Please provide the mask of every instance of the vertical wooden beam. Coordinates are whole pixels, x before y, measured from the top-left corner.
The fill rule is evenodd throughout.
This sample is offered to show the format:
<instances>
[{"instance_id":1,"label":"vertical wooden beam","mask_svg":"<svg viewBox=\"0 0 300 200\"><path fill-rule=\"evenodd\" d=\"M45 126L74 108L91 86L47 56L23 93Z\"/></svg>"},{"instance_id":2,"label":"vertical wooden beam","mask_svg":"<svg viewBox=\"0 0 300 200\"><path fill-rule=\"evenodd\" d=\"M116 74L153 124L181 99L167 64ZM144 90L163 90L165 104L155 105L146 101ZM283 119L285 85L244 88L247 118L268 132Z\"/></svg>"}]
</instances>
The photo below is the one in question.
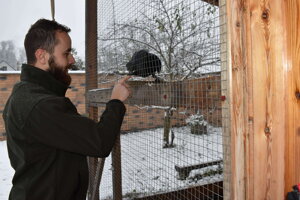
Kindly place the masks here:
<instances>
[{"instance_id":1,"label":"vertical wooden beam","mask_svg":"<svg viewBox=\"0 0 300 200\"><path fill-rule=\"evenodd\" d=\"M122 183L121 164L121 148L120 135L119 135L116 140L112 153L112 163L113 171L112 175L113 191L113 200L122 200Z\"/></svg>"},{"instance_id":2,"label":"vertical wooden beam","mask_svg":"<svg viewBox=\"0 0 300 200\"><path fill-rule=\"evenodd\" d=\"M51 12L52 20L55 20L55 0L51 0L50 5L51 3Z\"/></svg>"},{"instance_id":3,"label":"vertical wooden beam","mask_svg":"<svg viewBox=\"0 0 300 200\"><path fill-rule=\"evenodd\" d=\"M222 103L222 131L223 153L223 165L224 163L223 172L223 200L232 200L231 191L231 180L232 176L231 169L232 168L231 161L231 153L230 120L230 104L229 106L230 98L230 77L230 73L228 69L228 41L227 13L226 0L219 0L219 15L220 25L220 39L221 47L220 51L221 61L221 95L225 97L225 99Z\"/></svg>"},{"instance_id":4,"label":"vertical wooden beam","mask_svg":"<svg viewBox=\"0 0 300 200\"><path fill-rule=\"evenodd\" d=\"M286 72L285 65L286 59L285 42L284 8L284 0L275 1L269 0L250 0L250 23L251 27L250 31L251 35L251 66L253 73L253 102L253 134L254 144L253 149L254 159L253 172L252 176L248 177L255 188L254 193L254 199L280 200L284 198L284 153L285 131L286 121L285 116Z\"/></svg>"},{"instance_id":5,"label":"vertical wooden beam","mask_svg":"<svg viewBox=\"0 0 300 200\"><path fill-rule=\"evenodd\" d=\"M284 188L285 134L287 122L285 108L287 100L286 95L286 79L287 75L286 64L285 29L284 12L284 0L275 1L267 0L228 0L227 3L229 44L229 63L231 75L230 89L231 93L231 115L232 173L232 199L265 199L269 200L284 199Z\"/></svg>"},{"instance_id":6,"label":"vertical wooden beam","mask_svg":"<svg viewBox=\"0 0 300 200\"><path fill-rule=\"evenodd\" d=\"M86 83L86 93L91 89L97 88L97 31L97 0L86 0L85 3L86 3L85 8L86 8L85 13L85 42L86 46L85 51L85 55L86 61L85 60ZM89 157L88 159L90 179L89 184L89 200L93 199L92 198L92 190L94 182L94 178L96 174L98 159ZM98 111L97 107L93 107L87 104L86 105L86 112L89 113L90 118L96 121L98 120ZM96 199L99 199L99 193L97 190L96 195Z\"/></svg>"},{"instance_id":7,"label":"vertical wooden beam","mask_svg":"<svg viewBox=\"0 0 300 200\"><path fill-rule=\"evenodd\" d=\"M287 85L286 89L287 95L287 117L286 140L286 154L285 169L286 167L285 176L285 193L291 191L291 187L296 184L300 182L300 172L299 168L300 164L300 94L299 96L300 88L300 22L300 4L299 0L286 0L284 5L285 9L285 18L287 33L286 32L287 39L286 43L287 45L287 60L285 65L287 72Z\"/></svg>"},{"instance_id":8,"label":"vertical wooden beam","mask_svg":"<svg viewBox=\"0 0 300 200\"><path fill-rule=\"evenodd\" d=\"M85 66L86 74L86 92L91 89L93 89L97 88L97 0L86 0L86 12L85 10L86 18L85 22L86 26L85 39L86 49L85 53L86 59L85 63L86 67Z\"/></svg>"},{"instance_id":9,"label":"vertical wooden beam","mask_svg":"<svg viewBox=\"0 0 300 200\"><path fill-rule=\"evenodd\" d=\"M228 89L229 93L231 120L230 128L231 136L231 182L230 199L235 200L254 199L250 196L253 194L253 188L246 177L251 173L252 169L253 157L250 151L253 139L250 132L253 119L249 116L251 111L252 105L251 99L252 95L252 81L251 76L252 72L251 67L251 59L249 59L249 50L251 47L251 43L249 42L250 32L250 22L249 5L247 0L227 0L227 18L228 28L227 32L228 36L228 65L229 75L228 79L230 85Z\"/></svg>"}]
</instances>

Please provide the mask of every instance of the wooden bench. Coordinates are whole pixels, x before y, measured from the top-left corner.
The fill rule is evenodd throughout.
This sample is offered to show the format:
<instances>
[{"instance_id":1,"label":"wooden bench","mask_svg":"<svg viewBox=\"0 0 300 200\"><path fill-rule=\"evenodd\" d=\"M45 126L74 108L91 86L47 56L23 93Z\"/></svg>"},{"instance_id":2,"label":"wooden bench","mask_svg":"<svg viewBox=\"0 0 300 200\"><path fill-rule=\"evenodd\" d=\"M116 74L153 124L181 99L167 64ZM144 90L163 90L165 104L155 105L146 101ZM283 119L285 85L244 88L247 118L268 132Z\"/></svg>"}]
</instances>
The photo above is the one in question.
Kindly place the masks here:
<instances>
[{"instance_id":1,"label":"wooden bench","mask_svg":"<svg viewBox=\"0 0 300 200\"><path fill-rule=\"evenodd\" d=\"M217 161L213 161L199 164L186 166L179 166L175 165L175 169L178 173L180 181L181 180L185 180L189 175L192 170L196 169L200 169L206 167L215 165L219 164L223 162L223 160L215 160Z\"/></svg>"}]
</instances>

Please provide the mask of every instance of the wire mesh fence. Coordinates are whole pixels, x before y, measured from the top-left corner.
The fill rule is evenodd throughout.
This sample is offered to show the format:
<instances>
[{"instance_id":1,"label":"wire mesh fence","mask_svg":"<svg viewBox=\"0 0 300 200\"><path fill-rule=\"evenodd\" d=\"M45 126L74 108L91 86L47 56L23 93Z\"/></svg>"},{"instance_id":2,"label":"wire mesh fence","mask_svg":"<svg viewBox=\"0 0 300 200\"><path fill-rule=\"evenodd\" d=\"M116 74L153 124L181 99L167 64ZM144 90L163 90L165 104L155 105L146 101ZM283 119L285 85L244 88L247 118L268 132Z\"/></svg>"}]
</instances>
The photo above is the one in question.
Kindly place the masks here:
<instances>
[{"instance_id":1,"label":"wire mesh fence","mask_svg":"<svg viewBox=\"0 0 300 200\"><path fill-rule=\"evenodd\" d=\"M227 124L229 113L226 103L227 82L225 1L171 0L111 0L107 1L98 1L97 12L98 51L97 58L98 88L109 88L113 87L114 82L126 74L133 75L128 83L131 87L132 95L126 102L127 111L122 126L122 133L111 156L106 158L101 175L100 194L100 199L225 199L229 192L228 188L230 173L230 153L229 149L230 137ZM89 98L90 102L95 101L101 115L104 107L100 105L107 100L110 89L95 90ZM97 78L90 79L87 75L87 81L92 81Z\"/></svg>"}]
</instances>

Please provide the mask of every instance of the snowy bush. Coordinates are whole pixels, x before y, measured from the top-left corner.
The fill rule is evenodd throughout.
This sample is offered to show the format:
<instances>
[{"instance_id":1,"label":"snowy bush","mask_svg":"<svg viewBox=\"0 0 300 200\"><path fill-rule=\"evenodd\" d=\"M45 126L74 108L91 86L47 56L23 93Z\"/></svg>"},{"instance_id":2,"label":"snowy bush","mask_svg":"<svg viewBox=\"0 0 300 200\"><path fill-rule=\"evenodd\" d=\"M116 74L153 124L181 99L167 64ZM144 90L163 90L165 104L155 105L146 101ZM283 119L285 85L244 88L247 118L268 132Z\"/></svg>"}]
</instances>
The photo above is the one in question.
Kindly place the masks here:
<instances>
[{"instance_id":1,"label":"snowy bush","mask_svg":"<svg viewBox=\"0 0 300 200\"><path fill-rule=\"evenodd\" d=\"M198 135L207 134L207 127L208 123L207 122L204 118L204 116L199 114L194 114L196 115L192 115L186 119L187 126L188 125L189 125L191 129L191 133L194 134Z\"/></svg>"},{"instance_id":2,"label":"snowy bush","mask_svg":"<svg viewBox=\"0 0 300 200\"><path fill-rule=\"evenodd\" d=\"M207 126L207 121L205 120L203 115L197 114L193 114L195 115L192 115L186 119L186 121L187 125L191 125L189 126L195 125L193 126L198 125Z\"/></svg>"}]
</instances>

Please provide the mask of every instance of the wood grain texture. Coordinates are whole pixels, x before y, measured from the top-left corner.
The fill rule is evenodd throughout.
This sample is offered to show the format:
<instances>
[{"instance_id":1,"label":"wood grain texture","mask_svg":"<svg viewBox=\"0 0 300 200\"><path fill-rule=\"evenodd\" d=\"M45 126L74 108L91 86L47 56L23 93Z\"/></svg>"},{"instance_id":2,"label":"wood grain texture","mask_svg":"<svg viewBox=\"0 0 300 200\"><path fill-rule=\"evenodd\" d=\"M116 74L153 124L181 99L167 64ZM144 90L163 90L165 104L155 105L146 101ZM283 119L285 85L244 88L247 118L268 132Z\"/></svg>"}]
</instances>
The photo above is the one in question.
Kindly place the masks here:
<instances>
[{"instance_id":1,"label":"wood grain texture","mask_svg":"<svg viewBox=\"0 0 300 200\"><path fill-rule=\"evenodd\" d=\"M221 88L222 96L227 97L222 103L222 131L223 153L223 162L224 166L223 171L223 199L227 200L231 199L231 192L230 194L231 186L231 180L232 176L231 172L232 167L231 162L231 153L230 120L230 104L229 106L230 98L230 93L229 89L230 84L229 79L231 73L229 72L228 67L228 57L229 53L228 52L229 48L228 41L227 12L226 0L219 0L219 6L220 34L221 50L220 54L221 58Z\"/></svg>"},{"instance_id":2,"label":"wood grain texture","mask_svg":"<svg viewBox=\"0 0 300 200\"><path fill-rule=\"evenodd\" d=\"M285 193L291 191L291 187L296 184L300 182L300 173L299 169L300 163L300 104L299 96L297 99L297 95L300 90L300 4L299 0L286 0L284 5L285 13L285 20L287 33L286 35L287 60L285 65L287 72L287 86L286 90L287 102L287 111L286 116L287 120L286 137L286 156L285 167L286 171L285 176Z\"/></svg>"},{"instance_id":3,"label":"wood grain texture","mask_svg":"<svg viewBox=\"0 0 300 200\"><path fill-rule=\"evenodd\" d=\"M284 136L286 122L285 115L285 81L286 73L283 66L285 54L284 43L283 3L283 1L259 0L250 0L251 18L250 17L251 28L251 60L253 72L253 102L253 111L254 127L253 131L254 143L253 153L255 158L254 162L253 177L249 177L255 187L253 199L265 199L269 200L284 199L284 148L285 134Z\"/></svg>"},{"instance_id":4,"label":"wood grain texture","mask_svg":"<svg viewBox=\"0 0 300 200\"><path fill-rule=\"evenodd\" d=\"M247 39L249 32L247 29L249 21L247 15L249 12L245 6L245 1L231 0L227 2L228 30L228 43L229 47L228 56L229 83L231 123L230 125L231 129L231 186L230 197L226 199L245 199L249 189L249 185L247 185L247 179L245 179L247 173L247 169L249 156L246 155L250 142L247 136L249 133L247 120L248 112L248 106L249 86L247 72L247 54L249 46L247 46Z\"/></svg>"},{"instance_id":5,"label":"wood grain texture","mask_svg":"<svg viewBox=\"0 0 300 200\"><path fill-rule=\"evenodd\" d=\"M284 190L285 184L284 180L285 168L285 134L287 122L286 115L286 81L287 73L285 67L286 58L284 8L284 0L273 1L269 0L232 0L227 1L230 45L229 66L231 66L231 117L232 121L231 125L232 157L232 199L265 199L269 200L284 199Z\"/></svg>"},{"instance_id":6,"label":"wood grain texture","mask_svg":"<svg viewBox=\"0 0 300 200\"><path fill-rule=\"evenodd\" d=\"M173 82L155 83L147 81L128 81L127 84L129 85L132 92L131 96L124 102L129 105L148 106L154 105L157 106L166 106L191 108L195 110L208 109L219 109L221 106L220 98L221 96L221 90L220 88L221 84L219 75L214 75L191 80L177 81ZM109 101L111 96L112 88L104 88L102 89L96 89L88 91L87 96L87 102L91 105L95 106L102 105Z\"/></svg>"}]
</instances>

